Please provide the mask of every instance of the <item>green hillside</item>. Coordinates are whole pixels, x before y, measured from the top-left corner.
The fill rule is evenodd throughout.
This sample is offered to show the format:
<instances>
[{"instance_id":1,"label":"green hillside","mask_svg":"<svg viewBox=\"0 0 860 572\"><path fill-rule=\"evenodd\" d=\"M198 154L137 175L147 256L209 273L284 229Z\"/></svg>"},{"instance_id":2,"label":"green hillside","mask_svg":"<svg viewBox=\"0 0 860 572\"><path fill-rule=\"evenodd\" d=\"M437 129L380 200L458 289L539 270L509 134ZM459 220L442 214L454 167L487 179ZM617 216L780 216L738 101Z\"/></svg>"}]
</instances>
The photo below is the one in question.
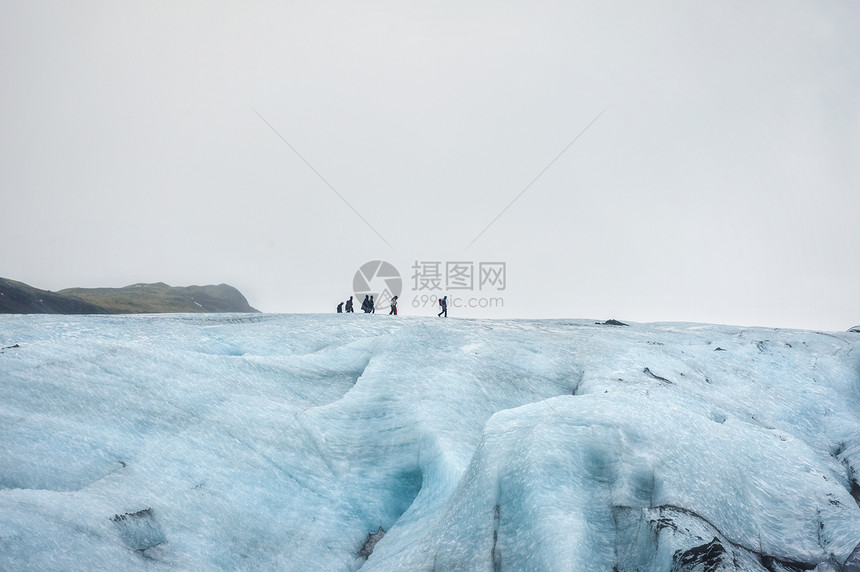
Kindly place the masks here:
<instances>
[{"instance_id":1,"label":"green hillside","mask_svg":"<svg viewBox=\"0 0 860 572\"><path fill-rule=\"evenodd\" d=\"M108 313L105 309L81 299L35 288L21 282L0 278L0 314L103 314Z\"/></svg>"},{"instance_id":2,"label":"green hillside","mask_svg":"<svg viewBox=\"0 0 860 572\"><path fill-rule=\"evenodd\" d=\"M164 283L136 284L120 288L72 288L54 292L39 290L20 282L0 278L0 313L113 314L154 313L209 313L232 312L257 312L237 289L226 284L202 286L172 287Z\"/></svg>"}]
</instances>

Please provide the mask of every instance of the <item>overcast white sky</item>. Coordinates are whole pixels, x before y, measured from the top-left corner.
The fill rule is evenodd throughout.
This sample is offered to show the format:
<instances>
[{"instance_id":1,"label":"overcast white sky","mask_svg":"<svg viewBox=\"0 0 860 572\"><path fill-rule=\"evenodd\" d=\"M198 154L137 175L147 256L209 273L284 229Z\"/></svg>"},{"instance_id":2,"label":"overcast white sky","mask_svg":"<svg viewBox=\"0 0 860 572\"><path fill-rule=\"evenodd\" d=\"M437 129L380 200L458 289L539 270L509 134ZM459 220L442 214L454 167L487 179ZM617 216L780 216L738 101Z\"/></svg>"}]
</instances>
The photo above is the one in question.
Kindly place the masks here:
<instances>
[{"instance_id":1,"label":"overcast white sky","mask_svg":"<svg viewBox=\"0 0 860 572\"><path fill-rule=\"evenodd\" d=\"M428 314L433 310L412 308L411 267L415 261L505 261L508 269L503 309L451 312L469 316L615 318L637 321L690 321L844 330L860 321L860 3L827 1L421 2L309 2L0 2L0 275L50 290L161 281L181 285L227 282L239 288L256 308L271 312L328 312L350 292L355 269L370 259L391 261L405 278L402 313ZM468 249L467 245L602 111L603 115ZM259 112L363 218L366 224L257 116Z\"/></svg>"}]
</instances>

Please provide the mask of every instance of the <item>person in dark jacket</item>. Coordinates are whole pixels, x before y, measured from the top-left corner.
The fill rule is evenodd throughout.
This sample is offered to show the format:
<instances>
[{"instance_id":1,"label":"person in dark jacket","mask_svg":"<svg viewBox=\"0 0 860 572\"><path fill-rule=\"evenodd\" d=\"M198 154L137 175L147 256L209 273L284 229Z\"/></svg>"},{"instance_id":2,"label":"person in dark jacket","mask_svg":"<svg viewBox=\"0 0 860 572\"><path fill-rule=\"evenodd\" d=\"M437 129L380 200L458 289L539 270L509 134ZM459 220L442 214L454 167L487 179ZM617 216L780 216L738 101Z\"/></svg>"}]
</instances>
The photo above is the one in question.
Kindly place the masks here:
<instances>
[{"instance_id":1,"label":"person in dark jacket","mask_svg":"<svg viewBox=\"0 0 860 572\"><path fill-rule=\"evenodd\" d=\"M353 302L353 296L350 296L349 300L346 301L346 305L345 309L346 313L354 313Z\"/></svg>"},{"instance_id":2,"label":"person in dark jacket","mask_svg":"<svg viewBox=\"0 0 860 572\"><path fill-rule=\"evenodd\" d=\"M369 313L371 308L370 304L369 295L366 295L364 300L362 303L361 310L366 313Z\"/></svg>"},{"instance_id":3,"label":"person in dark jacket","mask_svg":"<svg viewBox=\"0 0 860 572\"><path fill-rule=\"evenodd\" d=\"M343 313L343 310L344 302L340 302L337 306L337 313Z\"/></svg>"},{"instance_id":4,"label":"person in dark jacket","mask_svg":"<svg viewBox=\"0 0 860 572\"><path fill-rule=\"evenodd\" d=\"M389 315L397 315L397 306L398 296L394 295L390 302L390 310Z\"/></svg>"},{"instance_id":5,"label":"person in dark jacket","mask_svg":"<svg viewBox=\"0 0 860 572\"><path fill-rule=\"evenodd\" d=\"M369 304L370 311L371 313L375 313L375 306L372 294L370 297Z\"/></svg>"},{"instance_id":6,"label":"person in dark jacket","mask_svg":"<svg viewBox=\"0 0 860 572\"><path fill-rule=\"evenodd\" d=\"M444 315L447 319L447 296L445 296L439 301L441 308L441 310L437 316L441 317Z\"/></svg>"}]
</instances>

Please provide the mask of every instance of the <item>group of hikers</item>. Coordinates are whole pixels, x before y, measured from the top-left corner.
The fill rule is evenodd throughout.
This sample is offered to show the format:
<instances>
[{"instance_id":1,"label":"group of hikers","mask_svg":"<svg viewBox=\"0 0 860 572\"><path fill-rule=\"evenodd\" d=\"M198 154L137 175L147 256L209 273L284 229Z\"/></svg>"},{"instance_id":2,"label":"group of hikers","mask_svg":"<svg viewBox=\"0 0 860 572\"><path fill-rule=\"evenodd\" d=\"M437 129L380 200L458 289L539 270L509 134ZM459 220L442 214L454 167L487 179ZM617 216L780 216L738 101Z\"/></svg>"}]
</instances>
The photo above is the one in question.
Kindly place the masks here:
<instances>
[{"instance_id":1,"label":"group of hikers","mask_svg":"<svg viewBox=\"0 0 860 572\"><path fill-rule=\"evenodd\" d=\"M374 312L375 314L372 297L369 300L367 295L361 309L367 313ZM350 296L345 305L345 313L354 313L353 300L353 296ZM337 313L344 313L344 302L340 302L337 307Z\"/></svg>"},{"instance_id":2,"label":"group of hikers","mask_svg":"<svg viewBox=\"0 0 860 572\"><path fill-rule=\"evenodd\" d=\"M337 306L337 313L354 313L353 295L345 302L340 302ZM361 306L361 310L365 313L375 313L375 305L372 295L365 295L365 298ZM440 311L436 316L447 318L447 295L439 299ZM398 315L397 308L398 296L394 295L390 302L390 310L389 315Z\"/></svg>"},{"instance_id":3,"label":"group of hikers","mask_svg":"<svg viewBox=\"0 0 860 572\"><path fill-rule=\"evenodd\" d=\"M364 301L362 302L361 309L364 313L375 313L375 304L372 295L366 295ZM353 295L346 302L344 311L344 302L340 302L337 307L337 313L354 313ZM389 304L391 309L390 314L397 314L396 306L398 297L394 296Z\"/></svg>"}]
</instances>

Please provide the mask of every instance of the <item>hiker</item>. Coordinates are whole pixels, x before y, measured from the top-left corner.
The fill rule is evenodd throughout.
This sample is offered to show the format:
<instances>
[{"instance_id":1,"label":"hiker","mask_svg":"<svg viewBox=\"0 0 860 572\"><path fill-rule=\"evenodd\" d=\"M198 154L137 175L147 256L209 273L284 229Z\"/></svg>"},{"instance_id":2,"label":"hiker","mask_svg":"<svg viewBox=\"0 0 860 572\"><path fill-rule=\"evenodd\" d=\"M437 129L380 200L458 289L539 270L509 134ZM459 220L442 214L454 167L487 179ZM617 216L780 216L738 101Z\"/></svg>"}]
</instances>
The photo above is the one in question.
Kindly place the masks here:
<instances>
[{"instance_id":1,"label":"hiker","mask_svg":"<svg viewBox=\"0 0 860 572\"><path fill-rule=\"evenodd\" d=\"M365 299L362 303L361 310L365 313L369 313L370 311L370 304L369 295L365 295Z\"/></svg>"},{"instance_id":2,"label":"hiker","mask_svg":"<svg viewBox=\"0 0 860 572\"><path fill-rule=\"evenodd\" d=\"M344 302L340 302L337 306L337 313L343 313L342 310L343 310Z\"/></svg>"},{"instance_id":3,"label":"hiker","mask_svg":"<svg viewBox=\"0 0 860 572\"><path fill-rule=\"evenodd\" d=\"M354 313L353 302L353 296L350 296L349 300L346 301L346 305L345 309L346 313Z\"/></svg>"},{"instance_id":4,"label":"hiker","mask_svg":"<svg viewBox=\"0 0 860 572\"><path fill-rule=\"evenodd\" d=\"M439 298L439 303L441 307L441 310L437 316L442 317L443 313L445 318L447 318L447 295L440 299Z\"/></svg>"},{"instance_id":5,"label":"hiker","mask_svg":"<svg viewBox=\"0 0 860 572\"><path fill-rule=\"evenodd\" d=\"M374 305L373 295L370 296L369 305L369 310L371 313L375 313L375 303Z\"/></svg>"},{"instance_id":6,"label":"hiker","mask_svg":"<svg viewBox=\"0 0 860 572\"><path fill-rule=\"evenodd\" d=\"M397 304L398 296L394 295L390 302L390 310L389 315L397 315Z\"/></svg>"}]
</instances>

